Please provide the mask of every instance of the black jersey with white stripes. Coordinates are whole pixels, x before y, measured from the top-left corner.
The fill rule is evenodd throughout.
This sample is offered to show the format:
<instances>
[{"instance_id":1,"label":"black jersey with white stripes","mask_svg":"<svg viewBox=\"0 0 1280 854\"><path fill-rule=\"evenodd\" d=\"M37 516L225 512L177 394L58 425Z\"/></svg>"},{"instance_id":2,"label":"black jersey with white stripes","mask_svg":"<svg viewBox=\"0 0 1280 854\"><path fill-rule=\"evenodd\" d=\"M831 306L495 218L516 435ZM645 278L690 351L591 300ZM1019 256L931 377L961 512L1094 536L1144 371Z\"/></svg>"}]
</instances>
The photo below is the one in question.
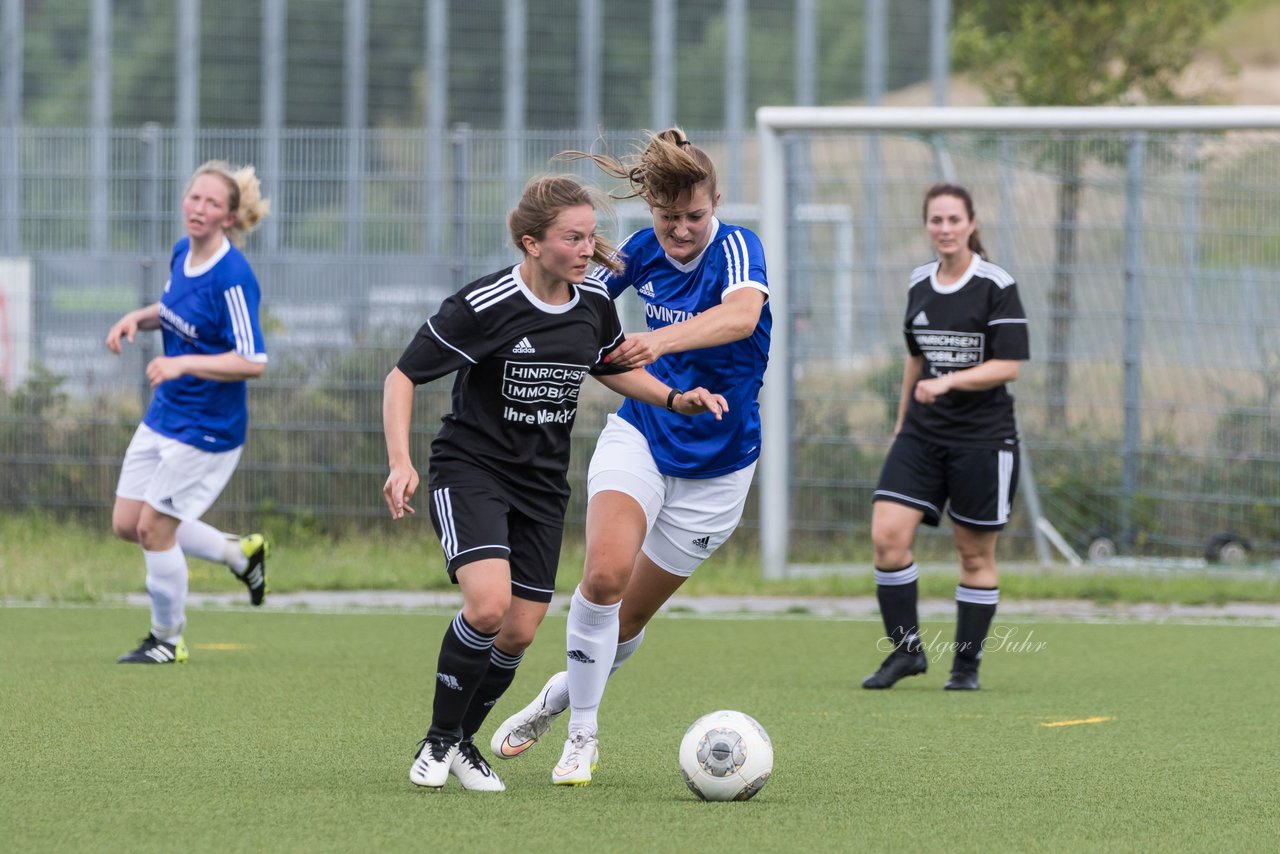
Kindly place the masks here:
<instances>
[{"instance_id":1,"label":"black jersey with white stripes","mask_svg":"<svg viewBox=\"0 0 1280 854\"><path fill-rule=\"evenodd\" d=\"M1023 361L1029 358L1028 324L1012 275L975 253L966 273L954 284L942 285L937 280L938 261L918 267L912 272L903 330L910 354L925 357L921 379L941 376L994 359ZM910 397L902 431L942 445L1005 448L1018 442L1013 397L1004 384L981 392L951 391L927 406Z\"/></svg>"},{"instance_id":2,"label":"black jersey with white stripes","mask_svg":"<svg viewBox=\"0 0 1280 854\"><path fill-rule=\"evenodd\" d=\"M523 283L518 266L486 275L444 300L438 312L422 326L399 360L398 367L416 386L456 371L450 408L431 447L429 478L431 488L497 483L509 490L511 501L531 518L561 524L569 492L566 474L570 457L570 434L576 415L580 386L588 374L615 374L625 370L603 363L603 357L623 341L621 324L606 289L593 279L570 285L572 297L561 306L544 303Z\"/></svg>"}]
</instances>

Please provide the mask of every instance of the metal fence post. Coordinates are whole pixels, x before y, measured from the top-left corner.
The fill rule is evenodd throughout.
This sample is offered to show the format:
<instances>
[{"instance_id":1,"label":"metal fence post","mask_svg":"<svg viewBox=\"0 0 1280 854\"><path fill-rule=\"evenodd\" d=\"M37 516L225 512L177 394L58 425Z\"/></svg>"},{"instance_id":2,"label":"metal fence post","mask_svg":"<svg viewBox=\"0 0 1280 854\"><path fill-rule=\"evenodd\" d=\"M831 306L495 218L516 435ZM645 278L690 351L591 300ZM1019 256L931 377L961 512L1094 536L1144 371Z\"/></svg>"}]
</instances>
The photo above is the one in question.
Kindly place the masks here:
<instances>
[{"instance_id":1,"label":"metal fence post","mask_svg":"<svg viewBox=\"0 0 1280 854\"><path fill-rule=\"evenodd\" d=\"M1123 466L1120 538L1126 548L1131 551L1135 541L1132 513L1132 505L1138 490L1141 438L1141 397L1143 299L1142 294L1142 242L1143 238L1142 197L1146 132L1137 132L1129 135L1125 185L1126 197L1124 259L1124 430L1122 449Z\"/></svg>"},{"instance_id":2,"label":"metal fence post","mask_svg":"<svg viewBox=\"0 0 1280 854\"><path fill-rule=\"evenodd\" d=\"M140 139L144 149L144 165L145 183L142 199L146 226L144 250L139 259L138 306L150 304L152 292L152 277L162 251L159 227L162 215L159 192L161 183L160 128L157 123L148 123L143 127ZM152 335L141 335L137 340L143 366L150 362L152 350ZM145 411L150 399L150 387L144 373L139 374L139 406Z\"/></svg>"},{"instance_id":3,"label":"metal fence post","mask_svg":"<svg viewBox=\"0 0 1280 854\"><path fill-rule=\"evenodd\" d=\"M465 283L470 243L469 204L470 160L470 126L464 123L454 124L451 136L451 146L453 150L453 222L454 230L453 255L450 266L454 276L453 284L455 288Z\"/></svg>"}]
</instances>

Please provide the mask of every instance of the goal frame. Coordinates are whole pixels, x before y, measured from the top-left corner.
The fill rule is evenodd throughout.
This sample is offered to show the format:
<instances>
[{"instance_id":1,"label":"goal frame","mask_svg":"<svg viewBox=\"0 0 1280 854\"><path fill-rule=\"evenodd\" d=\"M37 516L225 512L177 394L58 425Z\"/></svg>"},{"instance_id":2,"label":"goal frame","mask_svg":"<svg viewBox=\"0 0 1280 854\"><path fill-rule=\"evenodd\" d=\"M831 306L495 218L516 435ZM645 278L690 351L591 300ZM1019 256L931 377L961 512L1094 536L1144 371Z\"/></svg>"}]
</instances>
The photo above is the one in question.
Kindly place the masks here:
<instances>
[{"instance_id":1,"label":"goal frame","mask_svg":"<svg viewBox=\"0 0 1280 854\"><path fill-rule=\"evenodd\" d=\"M761 212L759 230L769 268L771 313L774 319L771 336L771 365L761 391L762 439L759 488L761 572L765 579L782 579L788 576L791 515L790 502L791 464L790 384L794 374L791 358L787 230L788 213L787 178L784 136L789 131L841 130L946 132L955 131L1113 130L1150 131L1280 130L1280 106L1042 107L799 107L765 106L756 110Z\"/></svg>"}]
</instances>

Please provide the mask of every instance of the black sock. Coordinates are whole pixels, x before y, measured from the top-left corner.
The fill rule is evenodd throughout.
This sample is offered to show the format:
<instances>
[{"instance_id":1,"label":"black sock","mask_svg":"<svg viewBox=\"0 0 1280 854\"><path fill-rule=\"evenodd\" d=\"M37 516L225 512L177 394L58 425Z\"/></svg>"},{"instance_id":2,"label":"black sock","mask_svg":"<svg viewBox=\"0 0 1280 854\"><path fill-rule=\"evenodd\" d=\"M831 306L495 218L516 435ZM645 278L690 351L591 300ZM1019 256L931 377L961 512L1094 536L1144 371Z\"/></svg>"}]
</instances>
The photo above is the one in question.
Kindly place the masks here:
<instances>
[{"instance_id":1,"label":"black sock","mask_svg":"<svg viewBox=\"0 0 1280 854\"><path fill-rule=\"evenodd\" d=\"M473 739L490 712L513 681L518 666L523 656L523 652L513 655L505 653L495 646L492 650L490 663L487 671L478 686L462 721L462 740L467 741Z\"/></svg>"},{"instance_id":2,"label":"black sock","mask_svg":"<svg viewBox=\"0 0 1280 854\"><path fill-rule=\"evenodd\" d=\"M471 627L459 612L446 631L440 647L436 676L432 722L427 735L457 741L462 737L462 722L475 693L489 667L492 647L496 634L484 634Z\"/></svg>"},{"instance_id":3,"label":"black sock","mask_svg":"<svg viewBox=\"0 0 1280 854\"><path fill-rule=\"evenodd\" d=\"M918 592L918 566L914 563L896 570L888 570L877 567L875 571L877 598L885 627L886 635L893 643L895 648L905 648L907 652L917 653L921 651L919 636L917 608Z\"/></svg>"},{"instance_id":4,"label":"black sock","mask_svg":"<svg viewBox=\"0 0 1280 854\"><path fill-rule=\"evenodd\" d=\"M981 588L958 585L956 591L957 609L955 670L976 670L982 655L982 645L986 638L997 607L999 596L998 588Z\"/></svg>"}]
</instances>

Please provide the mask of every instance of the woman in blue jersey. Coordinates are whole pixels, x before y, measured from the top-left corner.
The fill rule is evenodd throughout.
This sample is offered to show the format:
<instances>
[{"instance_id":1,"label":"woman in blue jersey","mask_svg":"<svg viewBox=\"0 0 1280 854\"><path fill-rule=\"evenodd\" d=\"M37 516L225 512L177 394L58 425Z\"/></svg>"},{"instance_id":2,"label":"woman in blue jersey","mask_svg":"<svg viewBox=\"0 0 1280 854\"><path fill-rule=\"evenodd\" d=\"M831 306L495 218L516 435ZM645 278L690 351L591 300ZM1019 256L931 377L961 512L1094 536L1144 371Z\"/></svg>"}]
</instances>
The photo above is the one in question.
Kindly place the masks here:
<instances>
[{"instance_id":1,"label":"woman in blue jersey","mask_svg":"<svg viewBox=\"0 0 1280 854\"><path fill-rule=\"evenodd\" d=\"M568 739L551 779L558 785L586 785L598 758L598 711L607 679L641 644L646 623L702 562L727 540L741 518L760 448L760 426L757 399L767 361L771 322L764 256L759 238L748 229L722 222L714 214L719 201L715 164L677 127L651 135L640 153L626 162L572 151L564 156L589 158L608 174L629 182L628 196L638 196L650 206L653 225L630 236L619 247L626 260L622 272L596 271L613 297L632 287L644 303L648 331L632 335L610 356L610 363L645 369L673 388L709 387L722 390L729 404L722 421L683 419L662 410L626 402L604 427L589 467L585 574L571 601L567 630L567 671L553 676L533 702L499 726L490 744L497 757L514 758L536 743L565 708L572 706Z\"/></svg>"},{"instance_id":2,"label":"woman in blue jersey","mask_svg":"<svg viewBox=\"0 0 1280 854\"><path fill-rule=\"evenodd\" d=\"M955 653L947 690L977 690L982 647L998 602L996 542L1009 517L1018 479L1018 439L1013 400L1005 387L1019 377L1021 361L1029 357L1027 320L1012 275L984 258L972 198L966 189L952 184L936 184L925 193L922 215L937 261L918 267L911 275L903 329L907 345L894 438L873 496L872 534L878 599L887 634L882 643L888 654L878 670L862 682L864 689L887 689L903 678L926 672L929 657L919 638L917 610L917 569L911 548L920 523L937 527L944 510L953 522L954 545L960 560Z\"/></svg>"},{"instance_id":3,"label":"woman in blue jersey","mask_svg":"<svg viewBox=\"0 0 1280 854\"><path fill-rule=\"evenodd\" d=\"M248 418L245 381L262 375L267 359L258 317L260 291L251 266L236 246L270 210L252 165L234 171L223 161L209 161L195 171L183 195L182 210L186 234L173 248L169 277L159 302L126 314L109 329L105 346L119 355L123 339L133 343L139 331L161 329L165 353L149 362L145 371L155 394L126 452L116 492L112 523L115 535L142 545L152 614L151 631L136 649L119 657L120 663L165 664L187 661L188 651L183 639L188 581L187 554L225 564L248 587L253 605L260 605L266 590L265 569L267 546L261 534L232 538L200 520L233 475L245 440Z\"/></svg>"}]
</instances>

